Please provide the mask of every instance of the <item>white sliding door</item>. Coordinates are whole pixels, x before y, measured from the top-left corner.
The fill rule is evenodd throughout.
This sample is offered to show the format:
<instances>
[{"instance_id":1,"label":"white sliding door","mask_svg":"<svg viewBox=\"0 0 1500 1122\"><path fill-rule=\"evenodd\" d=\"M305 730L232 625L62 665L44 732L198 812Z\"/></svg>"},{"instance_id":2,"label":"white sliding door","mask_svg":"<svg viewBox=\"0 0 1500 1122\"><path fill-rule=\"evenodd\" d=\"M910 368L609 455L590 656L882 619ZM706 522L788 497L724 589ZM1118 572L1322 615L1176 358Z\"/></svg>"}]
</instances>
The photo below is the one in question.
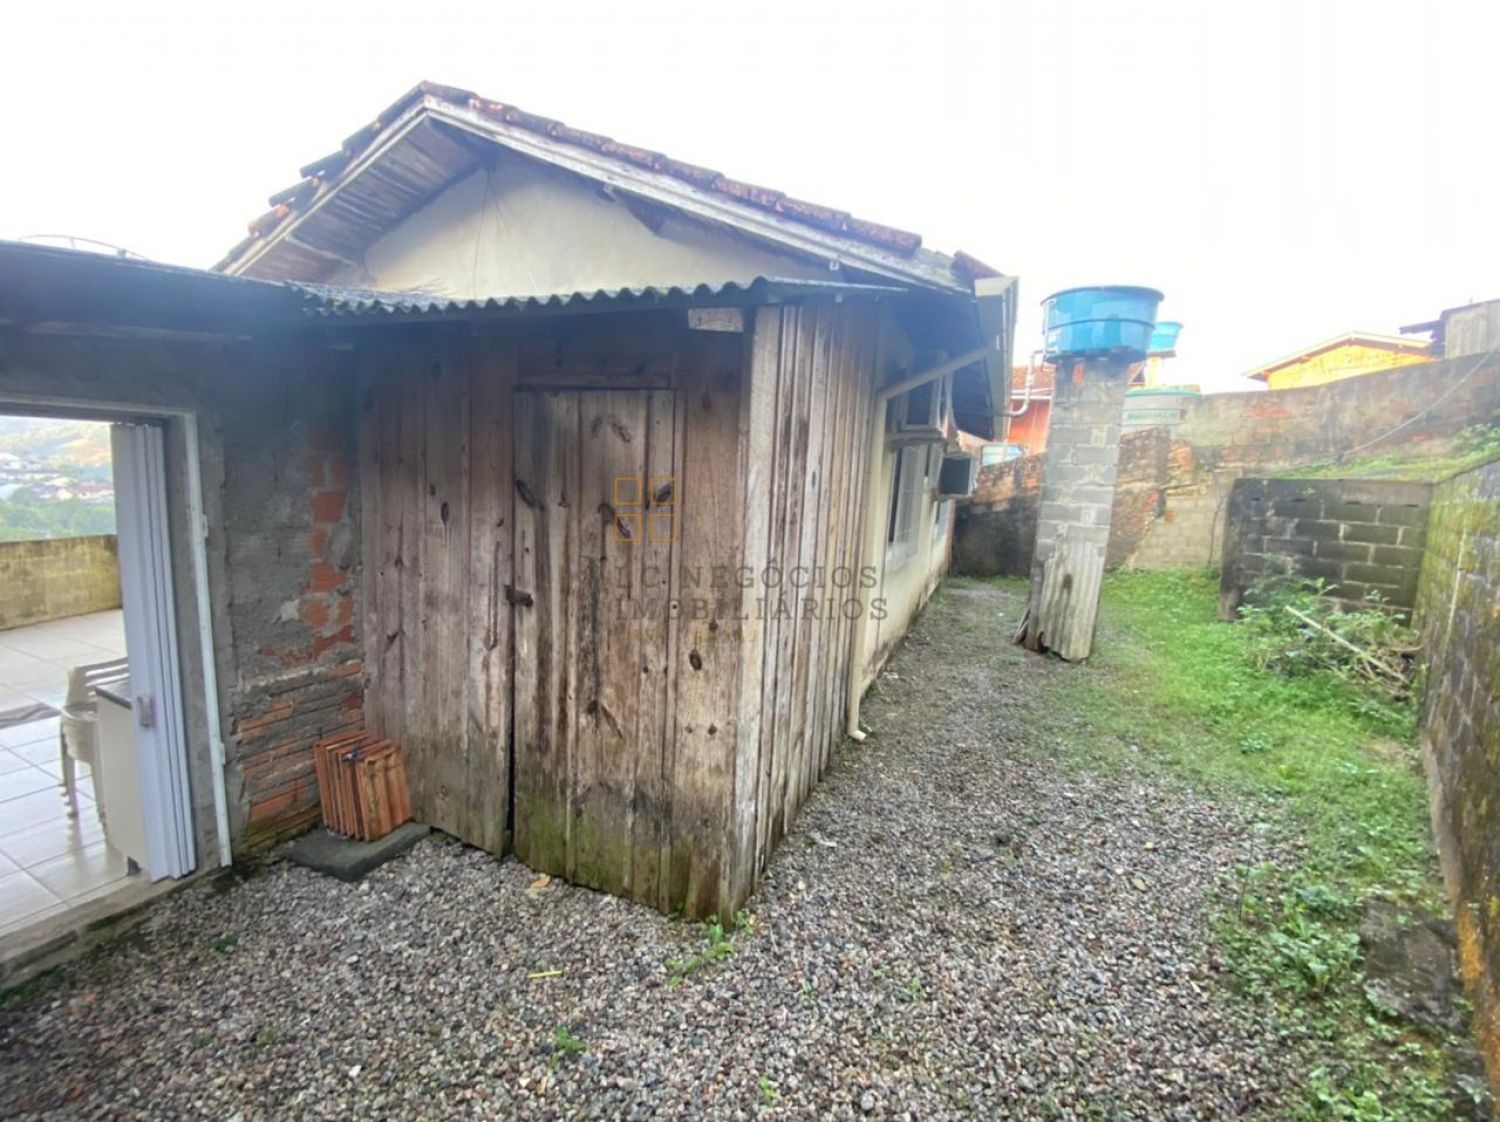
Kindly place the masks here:
<instances>
[{"instance_id":1,"label":"white sliding door","mask_svg":"<svg viewBox=\"0 0 1500 1122\"><path fill-rule=\"evenodd\" d=\"M153 424L116 424L111 427L121 590L130 674L129 693L132 702L149 877L153 881L186 875L196 866L170 556L163 430Z\"/></svg>"}]
</instances>

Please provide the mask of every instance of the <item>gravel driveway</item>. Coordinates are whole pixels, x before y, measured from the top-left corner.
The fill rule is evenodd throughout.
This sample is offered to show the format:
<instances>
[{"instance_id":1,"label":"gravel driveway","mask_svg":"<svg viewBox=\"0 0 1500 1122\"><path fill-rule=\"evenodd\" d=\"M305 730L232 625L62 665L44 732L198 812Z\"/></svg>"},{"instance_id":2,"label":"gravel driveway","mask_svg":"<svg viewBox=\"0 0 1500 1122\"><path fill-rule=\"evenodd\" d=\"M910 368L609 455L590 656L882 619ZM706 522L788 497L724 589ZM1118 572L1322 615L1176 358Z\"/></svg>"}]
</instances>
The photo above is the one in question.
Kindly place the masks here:
<instances>
[{"instance_id":1,"label":"gravel driveway","mask_svg":"<svg viewBox=\"0 0 1500 1122\"><path fill-rule=\"evenodd\" d=\"M1008 641L1021 605L1016 593L990 587L948 587L925 615L864 709L877 735L842 752L781 847L730 954L674 980L681 964L706 950L705 928L559 883L535 890L528 869L437 839L351 887L281 862L225 893L195 888L163 901L130 939L67 970L60 984L0 1014L0 1117L285 1119L300 1118L1207 1118L1279 1115L1273 1041L1225 1002L1205 929L1206 895L1258 849L1244 815L1139 776L1071 771L1052 761L1071 720L1047 695L1059 677L1080 670L1019 653Z\"/></svg>"}]
</instances>

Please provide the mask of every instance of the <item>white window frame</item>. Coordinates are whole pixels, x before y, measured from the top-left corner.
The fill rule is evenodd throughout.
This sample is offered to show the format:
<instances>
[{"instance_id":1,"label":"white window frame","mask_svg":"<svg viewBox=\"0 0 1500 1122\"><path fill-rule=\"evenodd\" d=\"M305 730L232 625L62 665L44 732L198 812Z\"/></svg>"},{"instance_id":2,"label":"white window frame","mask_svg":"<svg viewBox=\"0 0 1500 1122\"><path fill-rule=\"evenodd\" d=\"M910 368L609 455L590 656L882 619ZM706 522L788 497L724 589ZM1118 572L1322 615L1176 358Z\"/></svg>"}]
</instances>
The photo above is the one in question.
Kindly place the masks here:
<instances>
[{"instance_id":1,"label":"white window frame","mask_svg":"<svg viewBox=\"0 0 1500 1122\"><path fill-rule=\"evenodd\" d=\"M904 446L893 449L885 561L888 569L898 568L917 553L919 522L923 499L929 490L928 479L929 456L924 446Z\"/></svg>"},{"instance_id":2,"label":"white window frame","mask_svg":"<svg viewBox=\"0 0 1500 1122\"><path fill-rule=\"evenodd\" d=\"M944 500L934 503L935 508L933 532L934 543L943 541L946 537L951 521L951 514L954 500Z\"/></svg>"}]
</instances>

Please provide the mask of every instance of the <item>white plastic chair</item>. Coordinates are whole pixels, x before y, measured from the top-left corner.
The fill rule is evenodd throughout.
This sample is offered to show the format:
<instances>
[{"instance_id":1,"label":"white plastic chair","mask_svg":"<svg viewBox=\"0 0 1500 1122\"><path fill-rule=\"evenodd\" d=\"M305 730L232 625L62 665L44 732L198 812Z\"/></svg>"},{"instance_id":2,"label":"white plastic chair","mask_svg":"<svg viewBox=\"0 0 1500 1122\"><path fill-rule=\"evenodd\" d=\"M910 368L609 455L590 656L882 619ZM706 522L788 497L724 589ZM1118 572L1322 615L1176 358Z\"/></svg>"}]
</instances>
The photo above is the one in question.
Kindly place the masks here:
<instances>
[{"instance_id":1,"label":"white plastic chair","mask_svg":"<svg viewBox=\"0 0 1500 1122\"><path fill-rule=\"evenodd\" d=\"M89 765L96 807L102 822L104 815L100 786L97 743L97 724L98 702L95 689L99 683L125 677L128 665L126 658L119 658L110 661L74 667L69 670L67 690L59 721L60 759L63 776L61 784L70 807L68 816L77 818L78 812L75 761Z\"/></svg>"}]
</instances>

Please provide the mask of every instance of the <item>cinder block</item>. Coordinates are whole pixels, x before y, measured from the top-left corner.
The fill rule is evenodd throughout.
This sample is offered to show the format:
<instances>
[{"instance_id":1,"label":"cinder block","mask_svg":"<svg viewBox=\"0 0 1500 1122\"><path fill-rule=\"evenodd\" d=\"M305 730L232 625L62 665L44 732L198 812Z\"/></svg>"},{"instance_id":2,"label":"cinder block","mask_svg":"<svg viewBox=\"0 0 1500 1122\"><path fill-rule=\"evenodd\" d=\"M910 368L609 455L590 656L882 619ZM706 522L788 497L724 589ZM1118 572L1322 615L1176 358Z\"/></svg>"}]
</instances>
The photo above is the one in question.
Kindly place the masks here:
<instances>
[{"instance_id":1,"label":"cinder block","mask_svg":"<svg viewBox=\"0 0 1500 1122\"><path fill-rule=\"evenodd\" d=\"M1314 542L1310 540L1297 538L1280 538L1266 537L1259 540L1261 550L1266 553L1283 556L1294 556L1299 557L1312 556L1314 548Z\"/></svg>"},{"instance_id":2,"label":"cinder block","mask_svg":"<svg viewBox=\"0 0 1500 1122\"><path fill-rule=\"evenodd\" d=\"M1426 507L1413 504L1390 504L1382 507L1379 512L1378 522L1387 525L1418 527L1423 526L1427 520L1428 512Z\"/></svg>"},{"instance_id":3,"label":"cinder block","mask_svg":"<svg viewBox=\"0 0 1500 1122\"><path fill-rule=\"evenodd\" d=\"M1400 538L1401 527L1390 525L1382 525L1370 523L1345 523L1342 540L1353 542L1365 542L1383 545L1395 545Z\"/></svg>"},{"instance_id":4,"label":"cinder block","mask_svg":"<svg viewBox=\"0 0 1500 1122\"><path fill-rule=\"evenodd\" d=\"M1419 569L1422 563L1423 554L1421 549L1403 546L1376 546L1372 552L1372 563L1402 569Z\"/></svg>"},{"instance_id":5,"label":"cinder block","mask_svg":"<svg viewBox=\"0 0 1500 1122\"><path fill-rule=\"evenodd\" d=\"M1318 541L1315 546L1315 555L1320 558L1344 562L1366 562L1370 561L1372 548L1369 544L1334 541Z\"/></svg>"}]
</instances>

